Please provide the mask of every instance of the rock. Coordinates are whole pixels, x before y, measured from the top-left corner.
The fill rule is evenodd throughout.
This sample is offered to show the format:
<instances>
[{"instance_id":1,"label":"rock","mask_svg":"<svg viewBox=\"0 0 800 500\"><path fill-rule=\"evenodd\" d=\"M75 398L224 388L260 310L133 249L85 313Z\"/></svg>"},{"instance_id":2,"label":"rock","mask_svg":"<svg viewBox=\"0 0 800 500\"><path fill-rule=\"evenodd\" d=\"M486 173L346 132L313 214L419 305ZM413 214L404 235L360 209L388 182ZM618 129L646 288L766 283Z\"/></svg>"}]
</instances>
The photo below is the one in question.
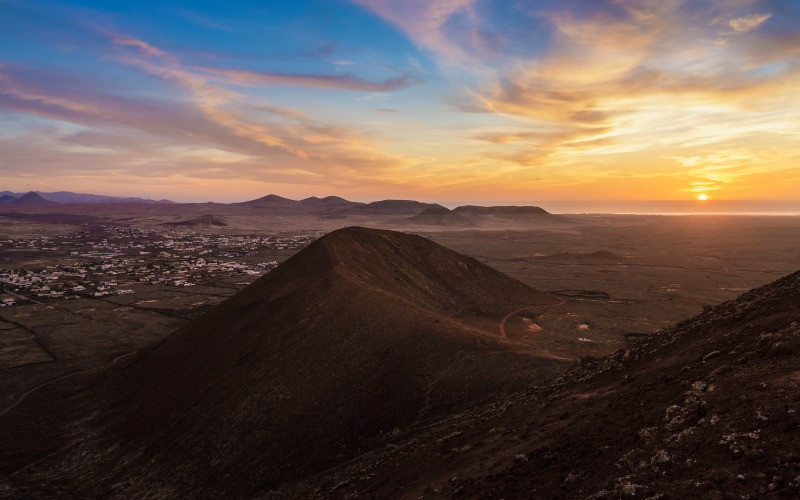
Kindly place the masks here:
<instances>
[{"instance_id":1,"label":"rock","mask_svg":"<svg viewBox=\"0 0 800 500\"><path fill-rule=\"evenodd\" d=\"M636 497L640 490L644 489L644 486L637 484L633 484L629 483L622 486L622 495L629 497Z\"/></svg>"},{"instance_id":2,"label":"rock","mask_svg":"<svg viewBox=\"0 0 800 500\"><path fill-rule=\"evenodd\" d=\"M670 462L671 458L669 454L664 450L659 450L651 457L650 464L664 464Z\"/></svg>"}]
</instances>

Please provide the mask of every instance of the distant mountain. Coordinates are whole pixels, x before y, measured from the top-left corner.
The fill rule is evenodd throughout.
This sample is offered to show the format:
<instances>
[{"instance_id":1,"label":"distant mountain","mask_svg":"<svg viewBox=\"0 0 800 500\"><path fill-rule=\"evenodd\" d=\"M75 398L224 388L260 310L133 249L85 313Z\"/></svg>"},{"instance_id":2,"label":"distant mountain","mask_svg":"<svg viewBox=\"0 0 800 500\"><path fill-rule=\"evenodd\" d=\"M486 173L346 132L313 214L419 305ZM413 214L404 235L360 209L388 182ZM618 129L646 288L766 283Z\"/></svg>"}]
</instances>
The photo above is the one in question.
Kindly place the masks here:
<instances>
[{"instance_id":1,"label":"distant mountain","mask_svg":"<svg viewBox=\"0 0 800 500\"><path fill-rule=\"evenodd\" d=\"M408 223L414 225L445 226L466 226L470 225L470 220L462 215L454 212L446 207L437 204L423 210L417 214L409 218L403 219L402 222Z\"/></svg>"},{"instance_id":2,"label":"distant mountain","mask_svg":"<svg viewBox=\"0 0 800 500\"><path fill-rule=\"evenodd\" d=\"M51 205L57 203L44 198L35 192L31 191L10 202L9 204L14 205Z\"/></svg>"},{"instance_id":3,"label":"distant mountain","mask_svg":"<svg viewBox=\"0 0 800 500\"><path fill-rule=\"evenodd\" d=\"M469 205L465 206L460 206L452 210L455 213L461 214L494 215L528 215L532 214L537 215L551 215L542 208L534 206L480 206Z\"/></svg>"},{"instance_id":4,"label":"distant mountain","mask_svg":"<svg viewBox=\"0 0 800 500\"><path fill-rule=\"evenodd\" d=\"M417 236L382 230L346 228L324 236L201 318L98 376L84 391L75 390L76 378L33 394L0 419L0 477L14 478L6 485L0 478L0 491L9 496L45 496L52 489L65 497L128 497L235 498L259 496L282 484L329 468L372 449L382 449L389 442L440 417L528 386L531 382L564 370L565 361L501 337L505 315L522 307L545 307L558 303L553 296L539 292L475 260Z\"/></svg>"},{"instance_id":5,"label":"distant mountain","mask_svg":"<svg viewBox=\"0 0 800 500\"><path fill-rule=\"evenodd\" d=\"M316 215L331 215L340 214L345 210L362 205L364 203L350 201L340 197L334 196L328 196L323 198L312 197L304 199L300 201L301 206L311 214Z\"/></svg>"},{"instance_id":6,"label":"distant mountain","mask_svg":"<svg viewBox=\"0 0 800 500\"><path fill-rule=\"evenodd\" d=\"M418 215L432 216L435 215L446 215L451 213L451 210L441 205L437 204L432 204L434 205L428 207L421 211Z\"/></svg>"},{"instance_id":7,"label":"distant mountain","mask_svg":"<svg viewBox=\"0 0 800 500\"><path fill-rule=\"evenodd\" d=\"M270 194L263 197L245 202L235 203L232 205L240 205L257 207L262 208L276 208L280 209L289 208L296 208L301 206L301 202L272 194Z\"/></svg>"},{"instance_id":8,"label":"distant mountain","mask_svg":"<svg viewBox=\"0 0 800 500\"><path fill-rule=\"evenodd\" d=\"M52 202L67 204L73 203L78 204L93 204L116 203L127 203L170 204L175 202L166 199L158 200L154 200L135 197L120 197L101 195L75 193L65 191L57 192L37 192L41 197ZM22 196L22 193L16 193L8 191L2 191L0 196L10 196L17 197Z\"/></svg>"},{"instance_id":9,"label":"distant mountain","mask_svg":"<svg viewBox=\"0 0 800 500\"><path fill-rule=\"evenodd\" d=\"M426 203L410 200L384 200L373 202L350 208L343 212L354 215L409 215L416 214L430 207L434 206L434 204Z\"/></svg>"},{"instance_id":10,"label":"distant mountain","mask_svg":"<svg viewBox=\"0 0 800 500\"><path fill-rule=\"evenodd\" d=\"M0 205L5 204L10 204L15 201L18 197L7 194L3 194L5 195L0 196Z\"/></svg>"},{"instance_id":11,"label":"distant mountain","mask_svg":"<svg viewBox=\"0 0 800 500\"><path fill-rule=\"evenodd\" d=\"M401 222L413 225L430 226L496 227L527 227L533 225L551 224L569 222L566 218L551 214L539 207L533 206L461 206L451 210L439 205L433 205L411 217L401 220Z\"/></svg>"},{"instance_id":12,"label":"distant mountain","mask_svg":"<svg viewBox=\"0 0 800 500\"><path fill-rule=\"evenodd\" d=\"M353 202L339 197L333 196L322 198L312 197L297 201L271 194L254 200L232 204L238 206L244 206L264 210L277 215L406 215L415 214L432 205L411 200L385 200L368 203Z\"/></svg>"}]
</instances>

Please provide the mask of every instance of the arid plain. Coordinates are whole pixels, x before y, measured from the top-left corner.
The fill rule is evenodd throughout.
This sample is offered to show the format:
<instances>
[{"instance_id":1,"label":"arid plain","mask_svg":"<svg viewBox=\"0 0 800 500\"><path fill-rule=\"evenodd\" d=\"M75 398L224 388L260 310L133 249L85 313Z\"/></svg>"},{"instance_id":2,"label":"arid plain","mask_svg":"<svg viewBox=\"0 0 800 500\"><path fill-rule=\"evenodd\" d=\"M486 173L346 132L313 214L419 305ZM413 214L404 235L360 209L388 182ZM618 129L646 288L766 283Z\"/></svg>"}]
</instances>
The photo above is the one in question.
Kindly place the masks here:
<instances>
[{"instance_id":1,"label":"arid plain","mask_svg":"<svg viewBox=\"0 0 800 500\"><path fill-rule=\"evenodd\" d=\"M649 335L702 311L704 306L716 304L796 270L800 257L800 218L787 216L657 215L561 215L557 221L494 223L477 229L456 225L410 223L403 214L329 216L264 214L252 209L232 210L229 205L130 205L113 206L77 205L5 210L0 238L9 242L0 249L0 268L38 270L80 260L65 249L19 248L12 242L24 239L58 238L96 227L141 228L154 234L165 232L185 235L301 238L310 241L334 229L349 226L385 228L418 234L489 265L540 291L550 292L560 300L556 306L514 311L504 318L485 319L478 327L500 336L498 320L502 320L503 335L523 348L562 360L565 368L577 360L606 355L625 345L631 339ZM60 300L20 300L13 306L0 309L0 327L4 333L0 347L0 368L5 373L0 384L3 411L29 391L58 378L97 369L161 339L251 283L255 275L235 272L208 277L191 287L131 285L136 293ZM264 246L232 260L243 263L282 262L295 253L301 245L280 247ZM167 225L204 216L215 217L221 224Z\"/></svg>"},{"instance_id":2,"label":"arid plain","mask_svg":"<svg viewBox=\"0 0 800 500\"><path fill-rule=\"evenodd\" d=\"M641 491L661 491L659 461L685 455L687 465L709 447L701 441L676 449L674 430L709 411L703 392L752 372L768 376L771 357L789 352L781 340L795 330L794 275L747 294L742 293L795 271L800 257L800 217L551 214L535 206L464 206L452 209L405 199L360 204L335 197L291 200L272 195L239 204L51 204L29 195L36 203L0 209L0 304L0 422L0 488L11 494L46 499L56 490L83 497L202 496L347 497L362 490L379 497L414 494L428 497L510 492L516 498L543 486L550 493L561 483L565 499L587 491L632 489L630 476L615 478L613 469L589 469L589 449L606 449L612 456L652 455L652 468L630 463ZM797 491L795 482L766 481L765 469L789 473L800 466L791 459L780 467L754 462L737 471L715 450L701 468L691 469L684 490L693 492L697 477L712 477L710 490ZM653 432L579 432L573 443L569 429L593 428L603 410L608 425L632 429L666 413L668 451L651 449ZM519 434L520 419L504 422L512 407L541 420L528 429L558 428L541 435L557 453L524 448L531 429ZM780 395L752 404L756 416L779 414ZM697 379L678 419L667 405L691 385L686 373ZM383 469L407 458L424 465L400 474ZM724 342L726 357L746 350L736 371L718 355ZM751 336L756 320L785 333ZM516 477L529 461L545 473ZM726 433L751 423L739 412ZM669 382L669 398L657 397L651 388ZM743 471L758 480L743 486L732 480ZM443 455L466 459L438 469ZM720 402L720 416L733 406L733 396ZM487 428L470 438L475 417ZM576 396L556 395L567 383ZM715 430L696 435L719 441ZM759 454L783 454L779 446Z\"/></svg>"}]
</instances>

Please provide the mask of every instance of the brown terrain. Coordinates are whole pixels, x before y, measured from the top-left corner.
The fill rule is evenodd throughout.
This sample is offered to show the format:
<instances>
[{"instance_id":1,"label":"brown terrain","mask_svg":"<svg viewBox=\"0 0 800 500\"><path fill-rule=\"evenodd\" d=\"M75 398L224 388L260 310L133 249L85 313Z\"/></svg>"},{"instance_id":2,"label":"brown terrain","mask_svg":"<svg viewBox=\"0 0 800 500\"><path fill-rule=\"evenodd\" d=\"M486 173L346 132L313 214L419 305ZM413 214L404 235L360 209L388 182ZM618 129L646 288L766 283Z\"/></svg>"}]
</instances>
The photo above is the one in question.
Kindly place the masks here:
<instances>
[{"instance_id":1,"label":"brown terrain","mask_svg":"<svg viewBox=\"0 0 800 500\"><path fill-rule=\"evenodd\" d=\"M612 498L796 498L800 493L800 302L800 271L718 306L605 358L584 364L549 383L443 421L419 434L394 442L392 446L291 487L285 487L271 495L308 498Z\"/></svg>"},{"instance_id":2,"label":"brown terrain","mask_svg":"<svg viewBox=\"0 0 800 500\"><path fill-rule=\"evenodd\" d=\"M272 195L243 204L4 204L0 209L0 239L66 234L99 224L203 234L320 234L353 224L417 232L428 238L366 229L339 230L300 251L266 250L252 259L287 261L248 287L245 277L201 284L190 289L143 288L134 295L15 305L0 312L0 496L24 497L175 496L390 497L585 498L589 496L691 498L797 494L796 426L794 422L797 282L795 275L712 309L712 305L798 269L800 219L793 217L551 215L536 207L446 207L400 200L364 204L333 197L290 200ZM41 268L67 257L56 252L23 248L0 249L0 268Z\"/></svg>"},{"instance_id":3,"label":"brown terrain","mask_svg":"<svg viewBox=\"0 0 800 500\"><path fill-rule=\"evenodd\" d=\"M571 360L508 337L505 323L512 314L560 305L563 300L538 292L474 260L419 237L378 230L351 228L330 233L218 307L154 346L111 364L107 370L66 379L34 392L0 418L3 427L0 468L11 475L11 490L33 494L60 486L77 495L254 494L336 464L478 402L495 399L560 372ZM56 407L60 418L51 420Z\"/></svg>"}]
</instances>

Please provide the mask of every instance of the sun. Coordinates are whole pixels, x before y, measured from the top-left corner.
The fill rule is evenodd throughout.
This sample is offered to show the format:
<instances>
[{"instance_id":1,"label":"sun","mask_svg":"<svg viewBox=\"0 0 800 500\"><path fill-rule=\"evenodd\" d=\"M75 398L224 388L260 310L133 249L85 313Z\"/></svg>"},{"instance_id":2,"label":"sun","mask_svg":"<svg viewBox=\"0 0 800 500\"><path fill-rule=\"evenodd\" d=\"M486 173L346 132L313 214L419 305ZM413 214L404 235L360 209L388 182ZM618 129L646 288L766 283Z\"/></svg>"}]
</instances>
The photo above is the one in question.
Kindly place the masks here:
<instances>
[{"instance_id":1,"label":"sun","mask_svg":"<svg viewBox=\"0 0 800 500\"><path fill-rule=\"evenodd\" d=\"M697 197L698 200L704 201L708 200L708 195L704 193L700 194Z\"/></svg>"}]
</instances>

